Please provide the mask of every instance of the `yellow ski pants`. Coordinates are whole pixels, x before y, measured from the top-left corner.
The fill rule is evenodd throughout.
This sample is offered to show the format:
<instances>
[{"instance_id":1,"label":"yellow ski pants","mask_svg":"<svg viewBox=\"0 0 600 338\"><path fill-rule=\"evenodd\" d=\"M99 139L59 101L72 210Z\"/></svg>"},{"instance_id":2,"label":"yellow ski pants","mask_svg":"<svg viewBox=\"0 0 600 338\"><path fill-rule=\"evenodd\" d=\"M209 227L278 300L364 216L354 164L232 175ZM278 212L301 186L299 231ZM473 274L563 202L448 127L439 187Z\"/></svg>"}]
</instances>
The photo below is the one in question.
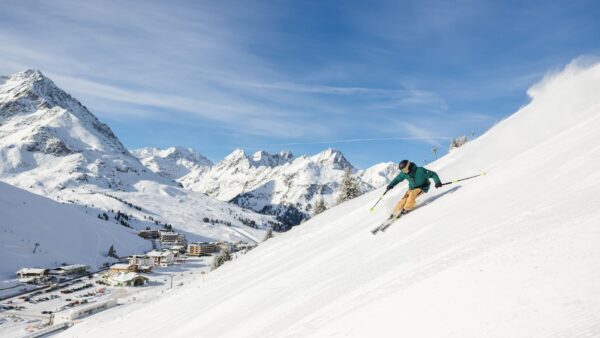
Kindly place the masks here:
<instances>
[{"instance_id":1,"label":"yellow ski pants","mask_svg":"<svg viewBox=\"0 0 600 338\"><path fill-rule=\"evenodd\" d=\"M400 201L398 203L394 209L393 214L396 216L400 214L400 213L403 209L407 211L409 211L415 208L416 202L416 198L424 192L419 188L417 188L412 190L407 191Z\"/></svg>"}]
</instances>

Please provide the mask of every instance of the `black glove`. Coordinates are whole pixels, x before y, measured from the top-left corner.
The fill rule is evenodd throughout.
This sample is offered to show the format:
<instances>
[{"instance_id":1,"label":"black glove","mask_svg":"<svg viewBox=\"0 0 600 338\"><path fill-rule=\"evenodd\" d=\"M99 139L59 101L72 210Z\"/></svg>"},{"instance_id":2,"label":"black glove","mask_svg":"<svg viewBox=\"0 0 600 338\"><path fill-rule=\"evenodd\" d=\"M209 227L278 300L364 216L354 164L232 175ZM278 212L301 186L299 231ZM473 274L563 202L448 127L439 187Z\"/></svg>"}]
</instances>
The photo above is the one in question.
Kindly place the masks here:
<instances>
[{"instance_id":1,"label":"black glove","mask_svg":"<svg viewBox=\"0 0 600 338\"><path fill-rule=\"evenodd\" d=\"M435 188L438 188L442 187L442 183L441 182L437 182L436 184L435 182Z\"/></svg>"}]
</instances>

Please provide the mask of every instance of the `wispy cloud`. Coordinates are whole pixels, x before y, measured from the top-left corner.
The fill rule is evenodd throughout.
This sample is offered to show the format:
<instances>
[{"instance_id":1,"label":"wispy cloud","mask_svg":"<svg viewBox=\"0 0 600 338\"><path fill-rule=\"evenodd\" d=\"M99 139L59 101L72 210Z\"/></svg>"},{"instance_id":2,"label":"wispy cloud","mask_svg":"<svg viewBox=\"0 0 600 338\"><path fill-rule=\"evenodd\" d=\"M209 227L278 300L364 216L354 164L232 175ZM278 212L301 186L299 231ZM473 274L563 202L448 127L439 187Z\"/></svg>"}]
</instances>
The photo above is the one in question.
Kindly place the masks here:
<instances>
[{"instance_id":1,"label":"wispy cloud","mask_svg":"<svg viewBox=\"0 0 600 338\"><path fill-rule=\"evenodd\" d=\"M161 135L164 142L178 143L193 140L200 146L222 148L241 140L246 144L297 146L336 144L351 146L397 140L399 130L411 144L436 145L444 142L444 137L487 128L497 119L511 113L526 100L525 89L543 77L548 69L568 62L575 52L568 46L579 40L579 51L588 51L587 41L594 41L597 50L597 18L581 4L543 6L543 10L528 2L522 12L500 2L493 3L470 0L448 3L425 1L411 2L383 1L346 3L342 6L324 2L217 2L183 1L176 5L162 1L123 1L34 0L26 2L5 2L0 13L0 74L7 74L34 67L40 69L66 90L72 93L102 119L108 119L126 133L140 121L162 130L170 126L172 135ZM188 139L182 139L179 131L187 127ZM144 136L150 145L156 140L150 136ZM540 14L541 19L531 17L532 12ZM202 126L202 132L196 132L196 126Z\"/></svg>"},{"instance_id":2,"label":"wispy cloud","mask_svg":"<svg viewBox=\"0 0 600 338\"><path fill-rule=\"evenodd\" d=\"M293 92L310 93L334 95L346 95L367 94L388 96L391 95L407 95L411 94L408 90L402 89L388 89L380 88L358 87L344 87L338 86L316 85L292 83L260 83L238 82L232 82L239 85L264 89L270 89Z\"/></svg>"},{"instance_id":3,"label":"wispy cloud","mask_svg":"<svg viewBox=\"0 0 600 338\"><path fill-rule=\"evenodd\" d=\"M399 121L395 123L402 128L407 134L416 139L422 140L427 143L433 146L441 146L441 140L449 140L453 138L446 136L439 136L436 131L437 128L433 128L430 126L419 126L415 124L403 121Z\"/></svg>"},{"instance_id":4,"label":"wispy cloud","mask_svg":"<svg viewBox=\"0 0 600 338\"><path fill-rule=\"evenodd\" d=\"M409 130L410 134L418 135L420 134L425 136L397 137L373 138L345 139L308 142L296 142L278 143L257 145L245 146L250 149L261 149L269 147L282 147L302 145L326 145L339 144L352 143L375 142L402 141L425 141L429 143L433 141L447 141L452 139L452 137L446 136L434 136L421 129L416 129L413 125ZM437 142L432 144L438 144ZM231 148L235 150L235 147Z\"/></svg>"},{"instance_id":5,"label":"wispy cloud","mask_svg":"<svg viewBox=\"0 0 600 338\"><path fill-rule=\"evenodd\" d=\"M4 56L4 69L16 72L15 66L40 68L66 89L82 99L96 102L101 99L113 102L121 118L128 115L139 119L141 107L152 107L154 111L176 110L194 117L223 123L233 130L266 136L297 137L327 133L322 122L331 118L330 123L340 125L336 120L341 115L363 115L379 108L375 102L393 102L397 105L421 104L428 99L422 92L404 88L381 88L377 87L325 85L316 83L301 83L298 78L291 79L286 71L277 71L277 65L252 51L252 45L263 38L278 38L269 22L279 14L267 5L259 10L246 6L226 7L195 4L185 10L153 1L142 6L127 2L115 7L106 4L57 1L51 5L38 1L36 10L13 5L8 11L20 22L17 27L0 27L0 51ZM353 96L357 101L350 103L331 100L329 96ZM105 103L102 114L110 114ZM56 39L47 39L51 30ZM332 137L338 131L330 129L329 133ZM132 105L130 109L124 109L124 104ZM275 127L272 131L263 126Z\"/></svg>"}]
</instances>

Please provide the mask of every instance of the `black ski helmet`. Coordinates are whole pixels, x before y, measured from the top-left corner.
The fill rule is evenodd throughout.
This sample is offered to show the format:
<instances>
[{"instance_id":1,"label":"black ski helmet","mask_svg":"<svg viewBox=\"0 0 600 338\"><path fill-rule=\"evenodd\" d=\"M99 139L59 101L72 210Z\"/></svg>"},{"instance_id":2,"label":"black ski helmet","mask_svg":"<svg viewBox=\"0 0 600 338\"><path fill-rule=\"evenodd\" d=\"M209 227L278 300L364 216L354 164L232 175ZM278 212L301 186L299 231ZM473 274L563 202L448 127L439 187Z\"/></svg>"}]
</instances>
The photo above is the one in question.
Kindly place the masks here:
<instances>
[{"instance_id":1,"label":"black ski helmet","mask_svg":"<svg viewBox=\"0 0 600 338\"><path fill-rule=\"evenodd\" d=\"M408 166L410 163L409 161L405 159L400 162L398 166L399 170L401 170Z\"/></svg>"}]
</instances>

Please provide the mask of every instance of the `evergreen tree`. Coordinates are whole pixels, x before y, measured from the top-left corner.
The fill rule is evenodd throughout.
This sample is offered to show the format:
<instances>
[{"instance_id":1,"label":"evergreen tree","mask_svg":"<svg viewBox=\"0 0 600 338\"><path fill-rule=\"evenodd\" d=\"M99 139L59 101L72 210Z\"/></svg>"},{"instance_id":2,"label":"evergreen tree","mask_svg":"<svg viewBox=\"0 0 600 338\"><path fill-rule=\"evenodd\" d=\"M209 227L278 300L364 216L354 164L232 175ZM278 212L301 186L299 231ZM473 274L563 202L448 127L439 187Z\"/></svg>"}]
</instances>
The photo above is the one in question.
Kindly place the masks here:
<instances>
[{"instance_id":1,"label":"evergreen tree","mask_svg":"<svg viewBox=\"0 0 600 338\"><path fill-rule=\"evenodd\" d=\"M352 177L351 171L348 167L344 173L341 185L341 189L340 194L338 198L338 204L354 198L359 196L362 194L360 190L359 184L356 178Z\"/></svg>"},{"instance_id":2,"label":"evergreen tree","mask_svg":"<svg viewBox=\"0 0 600 338\"><path fill-rule=\"evenodd\" d=\"M263 240L263 242L273 237L272 230L272 228L269 228Z\"/></svg>"},{"instance_id":3,"label":"evergreen tree","mask_svg":"<svg viewBox=\"0 0 600 338\"><path fill-rule=\"evenodd\" d=\"M108 257L112 257L116 259L119 259L119 257L116 252L116 251L113 246L114 245L111 245L107 254Z\"/></svg>"},{"instance_id":4,"label":"evergreen tree","mask_svg":"<svg viewBox=\"0 0 600 338\"><path fill-rule=\"evenodd\" d=\"M327 210L327 208L323 197L321 196L319 200L317 200L317 201L313 208L313 215L317 215Z\"/></svg>"},{"instance_id":5,"label":"evergreen tree","mask_svg":"<svg viewBox=\"0 0 600 338\"><path fill-rule=\"evenodd\" d=\"M215 270L226 262L231 260L232 258L229 251L230 250L224 249L220 252L220 254L215 257L212 263L212 265L211 270Z\"/></svg>"},{"instance_id":6,"label":"evergreen tree","mask_svg":"<svg viewBox=\"0 0 600 338\"><path fill-rule=\"evenodd\" d=\"M468 141L467 137L463 135L463 136L460 137L452 140L450 145L449 150L451 152L462 146L468 142Z\"/></svg>"}]
</instances>

